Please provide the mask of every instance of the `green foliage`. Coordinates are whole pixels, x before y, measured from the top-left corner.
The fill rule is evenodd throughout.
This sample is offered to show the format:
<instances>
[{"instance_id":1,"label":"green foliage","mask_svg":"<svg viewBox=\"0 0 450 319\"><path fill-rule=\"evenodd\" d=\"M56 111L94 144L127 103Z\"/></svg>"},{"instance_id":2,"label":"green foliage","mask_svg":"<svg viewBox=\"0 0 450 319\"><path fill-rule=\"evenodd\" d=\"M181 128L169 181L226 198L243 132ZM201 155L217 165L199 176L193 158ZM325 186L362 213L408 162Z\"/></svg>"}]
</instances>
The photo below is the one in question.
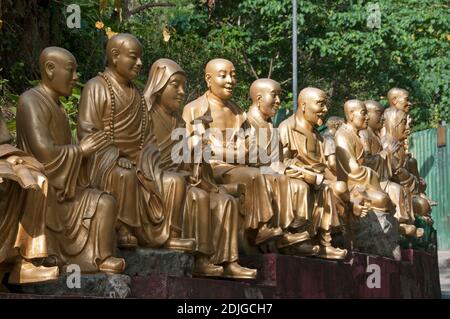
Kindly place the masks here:
<instances>
[{"instance_id":1,"label":"green foliage","mask_svg":"<svg viewBox=\"0 0 450 319\"><path fill-rule=\"evenodd\" d=\"M450 34L448 27L450 16L448 2L436 0L378 0L381 22L378 28L370 24L369 1L353 0L298 0L298 49L299 89L309 86L319 87L327 91L331 98L330 115L342 115L342 104L349 98L380 100L386 106L386 92L393 86L404 87L410 91L413 105L411 112L414 120L414 131L436 126L442 121L450 121L449 85L450 81ZM249 105L248 90L251 83L258 77L270 77L280 82L284 90L282 108L289 110L292 104L292 63L291 59L292 23L292 0L216 0L214 7L209 0L167 0L176 7L150 8L127 17L124 1L110 0L95 1L81 0L66 0L52 4L65 16L65 6L76 1L81 7L81 29L63 28L60 45L72 51L78 60L80 78L83 83L105 68L106 27L115 32L128 32L138 36L144 47L144 71L136 82L144 88L147 78L147 74L152 62L159 58L166 57L175 60L184 68L188 75L187 101L193 100L205 91L203 69L208 60L218 57L228 58L234 62L238 75L238 82L233 99L245 110ZM11 68L7 77L13 82L23 81L28 67L18 60L16 65ZM79 91L63 102L74 123L79 95ZM141 5L150 1L138 0L127 2ZM102 21L104 28L96 28L96 21Z\"/></svg>"}]
</instances>

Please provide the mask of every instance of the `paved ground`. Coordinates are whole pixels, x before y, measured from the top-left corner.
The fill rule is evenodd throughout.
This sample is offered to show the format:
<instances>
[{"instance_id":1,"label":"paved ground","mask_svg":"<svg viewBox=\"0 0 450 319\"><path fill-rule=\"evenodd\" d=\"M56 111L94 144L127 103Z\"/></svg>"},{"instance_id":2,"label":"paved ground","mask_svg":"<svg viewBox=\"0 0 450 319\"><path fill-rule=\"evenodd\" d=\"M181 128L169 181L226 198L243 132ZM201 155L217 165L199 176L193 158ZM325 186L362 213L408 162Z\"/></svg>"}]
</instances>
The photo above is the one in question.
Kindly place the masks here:
<instances>
[{"instance_id":1,"label":"paved ground","mask_svg":"<svg viewBox=\"0 0 450 319\"><path fill-rule=\"evenodd\" d=\"M450 251L438 251L439 266L440 278L441 288L442 298L445 299L450 299Z\"/></svg>"}]
</instances>

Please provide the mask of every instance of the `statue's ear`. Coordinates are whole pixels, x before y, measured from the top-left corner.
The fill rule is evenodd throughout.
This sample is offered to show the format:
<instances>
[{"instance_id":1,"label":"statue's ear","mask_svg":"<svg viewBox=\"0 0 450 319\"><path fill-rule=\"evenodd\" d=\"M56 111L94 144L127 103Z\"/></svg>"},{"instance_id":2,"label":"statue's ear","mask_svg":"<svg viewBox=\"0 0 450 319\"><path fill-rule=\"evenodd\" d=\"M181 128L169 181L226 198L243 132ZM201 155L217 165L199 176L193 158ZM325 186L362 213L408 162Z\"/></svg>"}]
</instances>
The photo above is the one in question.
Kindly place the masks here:
<instances>
[{"instance_id":1,"label":"statue's ear","mask_svg":"<svg viewBox=\"0 0 450 319\"><path fill-rule=\"evenodd\" d=\"M260 93L258 93L256 97L256 99L259 103L260 102L262 98L262 94Z\"/></svg>"},{"instance_id":2,"label":"statue's ear","mask_svg":"<svg viewBox=\"0 0 450 319\"><path fill-rule=\"evenodd\" d=\"M306 105L306 104L307 103L303 102L302 101L301 106L302 113L305 113Z\"/></svg>"},{"instance_id":3,"label":"statue's ear","mask_svg":"<svg viewBox=\"0 0 450 319\"><path fill-rule=\"evenodd\" d=\"M52 61L47 61L45 64L45 73L48 79L52 80L54 75L54 71L56 67L55 63Z\"/></svg>"},{"instance_id":4,"label":"statue's ear","mask_svg":"<svg viewBox=\"0 0 450 319\"><path fill-rule=\"evenodd\" d=\"M211 79L211 75L210 73L206 73L205 76L205 80L207 84L207 88L210 89L211 83L210 85Z\"/></svg>"},{"instance_id":5,"label":"statue's ear","mask_svg":"<svg viewBox=\"0 0 450 319\"><path fill-rule=\"evenodd\" d=\"M118 57L120 53L120 52L117 48L113 48L112 47L111 52L113 58L112 60L114 65L116 64Z\"/></svg>"}]
</instances>

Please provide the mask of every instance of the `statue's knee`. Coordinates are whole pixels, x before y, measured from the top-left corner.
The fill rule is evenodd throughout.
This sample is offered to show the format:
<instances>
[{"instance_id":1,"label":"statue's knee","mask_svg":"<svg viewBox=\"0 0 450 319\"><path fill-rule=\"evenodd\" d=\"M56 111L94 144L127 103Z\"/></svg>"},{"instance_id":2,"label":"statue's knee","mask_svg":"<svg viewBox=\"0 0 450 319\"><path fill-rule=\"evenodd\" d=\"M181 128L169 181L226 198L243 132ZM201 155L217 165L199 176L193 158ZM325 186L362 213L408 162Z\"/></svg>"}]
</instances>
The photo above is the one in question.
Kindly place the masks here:
<instances>
[{"instance_id":1,"label":"statue's knee","mask_svg":"<svg viewBox=\"0 0 450 319\"><path fill-rule=\"evenodd\" d=\"M412 197L413 209L414 214L417 215L424 216L429 215L429 214L431 210L431 206L430 206L428 201L425 199L417 195L416 195Z\"/></svg>"},{"instance_id":2,"label":"statue's knee","mask_svg":"<svg viewBox=\"0 0 450 319\"><path fill-rule=\"evenodd\" d=\"M209 196L208 192L198 188L192 188L191 191L191 196L192 200L199 202L205 201L209 201Z\"/></svg>"},{"instance_id":3,"label":"statue's knee","mask_svg":"<svg viewBox=\"0 0 450 319\"><path fill-rule=\"evenodd\" d=\"M110 216L117 213L116 208L116 202L115 198L111 195L107 194L102 194L99 199L98 206L98 210L99 214L103 214L109 216Z\"/></svg>"},{"instance_id":4,"label":"statue's knee","mask_svg":"<svg viewBox=\"0 0 450 319\"><path fill-rule=\"evenodd\" d=\"M345 182L341 181L336 181L333 186L333 188L336 194L340 195L345 194L348 190L347 184Z\"/></svg>"}]
</instances>

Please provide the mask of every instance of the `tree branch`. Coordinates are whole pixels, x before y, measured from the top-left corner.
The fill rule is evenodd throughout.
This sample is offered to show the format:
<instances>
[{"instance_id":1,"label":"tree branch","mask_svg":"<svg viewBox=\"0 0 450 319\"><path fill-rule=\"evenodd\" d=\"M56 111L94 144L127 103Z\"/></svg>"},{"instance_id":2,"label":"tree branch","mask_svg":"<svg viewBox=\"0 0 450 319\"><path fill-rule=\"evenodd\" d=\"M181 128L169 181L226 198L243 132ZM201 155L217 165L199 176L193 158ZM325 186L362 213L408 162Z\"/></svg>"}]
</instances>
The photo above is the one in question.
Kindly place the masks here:
<instances>
[{"instance_id":1,"label":"tree branch","mask_svg":"<svg viewBox=\"0 0 450 319\"><path fill-rule=\"evenodd\" d=\"M245 62L248 67L249 67L252 74L256 79L260 79L259 78L257 74L252 65L248 59L244 51L242 51L242 54Z\"/></svg>"},{"instance_id":2,"label":"tree branch","mask_svg":"<svg viewBox=\"0 0 450 319\"><path fill-rule=\"evenodd\" d=\"M270 63L268 77L270 79L272 74L273 66L273 58L271 58Z\"/></svg>"},{"instance_id":3,"label":"tree branch","mask_svg":"<svg viewBox=\"0 0 450 319\"><path fill-rule=\"evenodd\" d=\"M170 3L166 2L168 3L150 3L144 4L133 9L128 11L128 17L135 14L140 12L149 8L162 7L175 7L175 4Z\"/></svg>"}]
</instances>

